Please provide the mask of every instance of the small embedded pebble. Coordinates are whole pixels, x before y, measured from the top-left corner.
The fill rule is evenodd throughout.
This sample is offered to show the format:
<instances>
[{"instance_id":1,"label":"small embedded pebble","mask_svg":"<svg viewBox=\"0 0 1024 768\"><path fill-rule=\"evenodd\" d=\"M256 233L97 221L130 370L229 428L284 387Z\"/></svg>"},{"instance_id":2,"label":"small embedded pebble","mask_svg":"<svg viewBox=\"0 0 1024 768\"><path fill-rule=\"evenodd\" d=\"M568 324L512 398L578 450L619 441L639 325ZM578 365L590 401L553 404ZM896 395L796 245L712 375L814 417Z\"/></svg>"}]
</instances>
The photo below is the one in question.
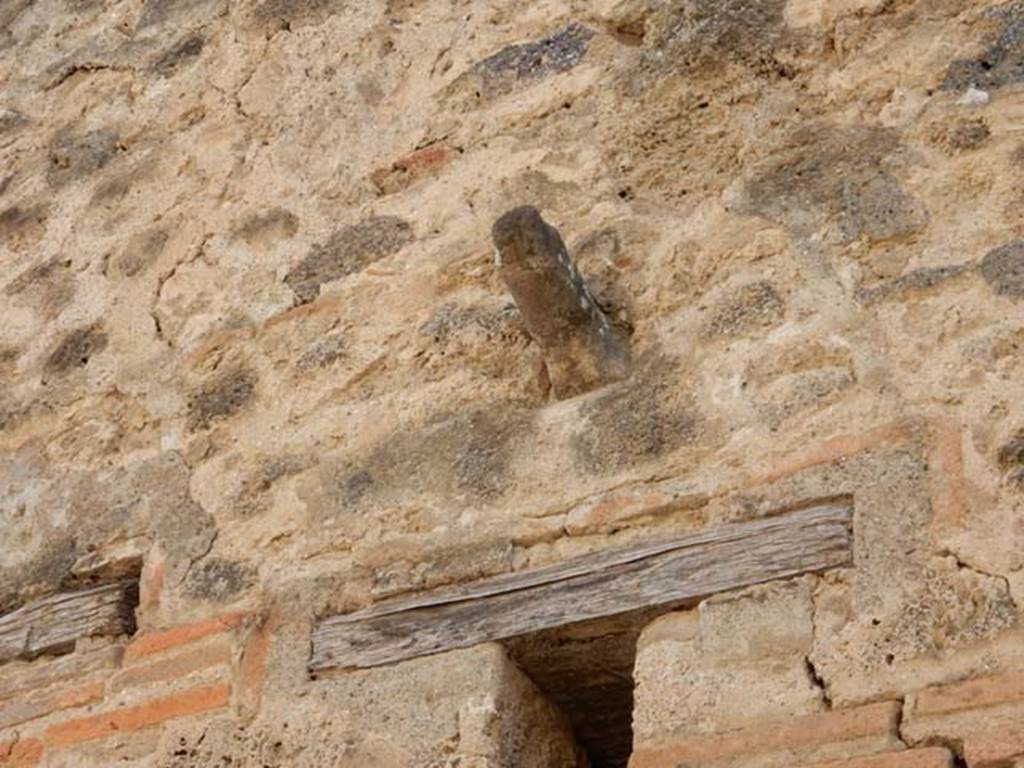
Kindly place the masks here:
<instances>
[{"instance_id":1,"label":"small embedded pebble","mask_svg":"<svg viewBox=\"0 0 1024 768\"><path fill-rule=\"evenodd\" d=\"M992 96L986 91L972 87L967 89L961 97L956 101L957 105L964 106L984 106L990 103Z\"/></svg>"}]
</instances>

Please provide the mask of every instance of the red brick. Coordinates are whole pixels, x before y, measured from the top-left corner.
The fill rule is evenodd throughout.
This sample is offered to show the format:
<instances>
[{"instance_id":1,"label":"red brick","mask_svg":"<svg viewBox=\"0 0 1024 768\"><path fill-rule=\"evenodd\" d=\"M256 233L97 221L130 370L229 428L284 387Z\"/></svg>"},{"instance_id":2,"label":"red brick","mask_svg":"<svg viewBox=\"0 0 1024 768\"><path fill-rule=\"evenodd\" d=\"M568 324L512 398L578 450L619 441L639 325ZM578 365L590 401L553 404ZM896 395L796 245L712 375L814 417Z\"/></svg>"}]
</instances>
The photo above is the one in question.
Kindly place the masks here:
<instances>
[{"instance_id":1,"label":"red brick","mask_svg":"<svg viewBox=\"0 0 1024 768\"><path fill-rule=\"evenodd\" d=\"M147 612L155 610L159 607L165 579L165 561L160 551L155 548L145 560L140 580L139 612Z\"/></svg>"},{"instance_id":2,"label":"red brick","mask_svg":"<svg viewBox=\"0 0 1024 768\"><path fill-rule=\"evenodd\" d=\"M43 744L39 741L32 738L13 742L0 743L0 766L7 768L29 768L38 764L42 756L44 749Z\"/></svg>"},{"instance_id":3,"label":"red brick","mask_svg":"<svg viewBox=\"0 0 1024 768\"><path fill-rule=\"evenodd\" d=\"M245 644L238 674L237 701L247 711L254 713L258 711L261 700L272 633L279 623L276 615L272 614L253 628Z\"/></svg>"},{"instance_id":4,"label":"red brick","mask_svg":"<svg viewBox=\"0 0 1024 768\"><path fill-rule=\"evenodd\" d=\"M442 144L434 144L415 151L393 162L390 166L379 169L370 174L370 180L381 194L397 192L426 176L435 172L449 163L455 154L451 148Z\"/></svg>"},{"instance_id":5,"label":"red brick","mask_svg":"<svg viewBox=\"0 0 1024 768\"><path fill-rule=\"evenodd\" d=\"M635 519L685 510L697 510L708 502L708 494L700 492L681 494L670 488L659 488L656 483L614 490L585 500L571 509L565 523L565 530L571 535L577 535L610 529Z\"/></svg>"},{"instance_id":6,"label":"red brick","mask_svg":"<svg viewBox=\"0 0 1024 768\"><path fill-rule=\"evenodd\" d=\"M818 763L806 768L950 768L953 764L953 754L946 749L935 747L894 752L825 763Z\"/></svg>"},{"instance_id":7,"label":"red brick","mask_svg":"<svg viewBox=\"0 0 1024 768\"><path fill-rule=\"evenodd\" d=\"M938 531L960 528L965 524L968 513L968 494L964 468L962 427L959 422L946 418L938 417L929 420L928 430L929 470L929 492L934 512L932 524Z\"/></svg>"},{"instance_id":8,"label":"red brick","mask_svg":"<svg viewBox=\"0 0 1024 768\"><path fill-rule=\"evenodd\" d=\"M629 768L674 768L681 763L720 760L743 755L764 754L857 740L876 736L895 735L901 708L899 702L884 702L852 709L840 710L768 723L744 729L714 734L684 737L673 743L654 747L641 747L635 751L629 763Z\"/></svg>"},{"instance_id":9,"label":"red brick","mask_svg":"<svg viewBox=\"0 0 1024 768\"><path fill-rule=\"evenodd\" d=\"M124 657L125 662L192 642L202 638L228 631L238 626L247 615L243 613L233 613L195 624L180 626L164 631L143 635L137 638L126 647Z\"/></svg>"},{"instance_id":10,"label":"red brick","mask_svg":"<svg viewBox=\"0 0 1024 768\"><path fill-rule=\"evenodd\" d=\"M224 682L190 689L174 695L153 700L137 706L120 709L53 725L43 734L46 745L65 746L108 737L116 733L136 731L178 718L202 713L221 708L227 705L230 693L230 686Z\"/></svg>"},{"instance_id":11,"label":"red brick","mask_svg":"<svg viewBox=\"0 0 1024 768\"><path fill-rule=\"evenodd\" d=\"M187 648L182 652L170 657L161 656L158 661L145 664L140 662L123 669L110 680L110 690L114 692L155 683L181 679L191 674L209 669L220 665L226 667L230 666L232 655L232 646L228 641L220 642L204 642L196 646Z\"/></svg>"},{"instance_id":12,"label":"red brick","mask_svg":"<svg viewBox=\"0 0 1024 768\"><path fill-rule=\"evenodd\" d=\"M1024 723L1018 725L994 729L986 732L968 736L964 741L964 756L970 768L1009 768L1010 761L1017 759L1024 759Z\"/></svg>"},{"instance_id":13,"label":"red brick","mask_svg":"<svg viewBox=\"0 0 1024 768\"><path fill-rule=\"evenodd\" d=\"M1011 673L980 678L964 682L942 685L926 689L916 694L914 705L914 715L934 715L993 706L1024 699L1024 673Z\"/></svg>"},{"instance_id":14,"label":"red brick","mask_svg":"<svg viewBox=\"0 0 1024 768\"><path fill-rule=\"evenodd\" d=\"M748 477L746 485L752 487L772 483L806 469L824 464L830 463L880 447L909 441L913 436L912 426L905 422L890 422L861 433L838 436L794 457L784 458L767 470L758 474L753 474Z\"/></svg>"},{"instance_id":15,"label":"red brick","mask_svg":"<svg viewBox=\"0 0 1024 768\"><path fill-rule=\"evenodd\" d=\"M0 728L5 728L20 724L58 711L82 706L102 700L104 689L103 682L95 682L73 688L56 691L43 691L0 703Z\"/></svg>"},{"instance_id":16,"label":"red brick","mask_svg":"<svg viewBox=\"0 0 1024 768\"><path fill-rule=\"evenodd\" d=\"M395 169L413 172L436 169L446 164L452 155L452 151L445 145L435 144L417 150L396 161L393 166Z\"/></svg>"}]
</instances>

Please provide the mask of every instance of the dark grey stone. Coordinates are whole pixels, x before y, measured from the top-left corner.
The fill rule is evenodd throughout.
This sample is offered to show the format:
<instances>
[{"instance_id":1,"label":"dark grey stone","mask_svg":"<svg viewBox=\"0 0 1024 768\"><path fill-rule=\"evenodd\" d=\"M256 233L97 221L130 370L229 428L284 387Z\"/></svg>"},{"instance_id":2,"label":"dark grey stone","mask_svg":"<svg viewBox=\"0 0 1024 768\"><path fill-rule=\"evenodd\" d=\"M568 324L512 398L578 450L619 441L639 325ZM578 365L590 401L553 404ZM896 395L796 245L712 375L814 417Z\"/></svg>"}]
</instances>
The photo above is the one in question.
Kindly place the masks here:
<instances>
[{"instance_id":1,"label":"dark grey stone","mask_svg":"<svg viewBox=\"0 0 1024 768\"><path fill-rule=\"evenodd\" d=\"M1024 240L1017 240L993 250L986 254L979 265L979 270L981 274L997 294L1016 299L1024 298Z\"/></svg>"},{"instance_id":2,"label":"dark grey stone","mask_svg":"<svg viewBox=\"0 0 1024 768\"><path fill-rule=\"evenodd\" d=\"M306 257L287 274L285 281L295 294L300 303L307 303L317 298L322 284L356 273L374 262L398 252L413 240L413 229L407 221L393 216L376 216L339 230L325 242L314 246Z\"/></svg>"},{"instance_id":3,"label":"dark grey stone","mask_svg":"<svg viewBox=\"0 0 1024 768\"><path fill-rule=\"evenodd\" d=\"M956 60L951 64L941 85L942 90L964 90L975 87L987 90L1024 81L1024 3L1012 2L990 10L988 15L1000 25L999 30L985 51L977 58Z\"/></svg>"}]
</instances>

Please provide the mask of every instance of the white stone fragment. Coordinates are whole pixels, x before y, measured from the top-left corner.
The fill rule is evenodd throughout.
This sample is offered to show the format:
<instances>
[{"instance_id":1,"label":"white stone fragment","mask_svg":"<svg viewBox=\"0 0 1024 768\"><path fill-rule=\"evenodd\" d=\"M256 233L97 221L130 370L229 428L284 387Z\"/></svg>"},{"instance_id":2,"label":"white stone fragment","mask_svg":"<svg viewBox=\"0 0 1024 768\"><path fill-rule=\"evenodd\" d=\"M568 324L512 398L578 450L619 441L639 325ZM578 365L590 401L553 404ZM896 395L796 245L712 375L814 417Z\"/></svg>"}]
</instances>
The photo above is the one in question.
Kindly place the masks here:
<instances>
[{"instance_id":1,"label":"white stone fragment","mask_svg":"<svg viewBox=\"0 0 1024 768\"><path fill-rule=\"evenodd\" d=\"M984 106L990 103L991 97L988 92L971 86L956 102L959 106Z\"/></svg>"}]
</instances>

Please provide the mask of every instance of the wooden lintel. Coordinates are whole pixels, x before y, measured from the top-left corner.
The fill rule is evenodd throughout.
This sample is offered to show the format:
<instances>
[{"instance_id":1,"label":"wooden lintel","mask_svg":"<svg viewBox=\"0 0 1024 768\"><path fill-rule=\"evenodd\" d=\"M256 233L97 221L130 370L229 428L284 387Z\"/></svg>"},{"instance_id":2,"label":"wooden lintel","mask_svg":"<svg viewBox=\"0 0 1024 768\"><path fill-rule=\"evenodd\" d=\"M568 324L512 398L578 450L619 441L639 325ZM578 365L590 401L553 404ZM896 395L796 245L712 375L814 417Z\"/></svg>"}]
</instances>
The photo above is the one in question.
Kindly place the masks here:
<instances>
[{"instance_id":1,"label":"wooden lintel","mask_svg":"<svg viewBox=\"0 0 1024 768\"><path fill-rule=\"evenodd\" d=\"M138 601L138 580L125 580L47 596L0 617L0 663L16 659L30 659L45 654L61 653L73 650L75 642L81 638L100 635L113 636L134 631L134 609Z\"/></svg>"},{"instance_id":2,"label":"wooden lintel","mask_svg":"<svg viewBox=\"0 0 1024 768\"><path fill-rule=\"evenodd\" d=\"M660 606L672 606L694 601L728 590L846 565L852 561L852 502L832 502L750 522L725 525L674 540L642 544L579 558L552 567L509 574L468 585L424 595L386 601L355 613L319 619L313 631L310 668L313 672L333 668L368 668L574 623Z\"/></svg>"}]
</instances>

